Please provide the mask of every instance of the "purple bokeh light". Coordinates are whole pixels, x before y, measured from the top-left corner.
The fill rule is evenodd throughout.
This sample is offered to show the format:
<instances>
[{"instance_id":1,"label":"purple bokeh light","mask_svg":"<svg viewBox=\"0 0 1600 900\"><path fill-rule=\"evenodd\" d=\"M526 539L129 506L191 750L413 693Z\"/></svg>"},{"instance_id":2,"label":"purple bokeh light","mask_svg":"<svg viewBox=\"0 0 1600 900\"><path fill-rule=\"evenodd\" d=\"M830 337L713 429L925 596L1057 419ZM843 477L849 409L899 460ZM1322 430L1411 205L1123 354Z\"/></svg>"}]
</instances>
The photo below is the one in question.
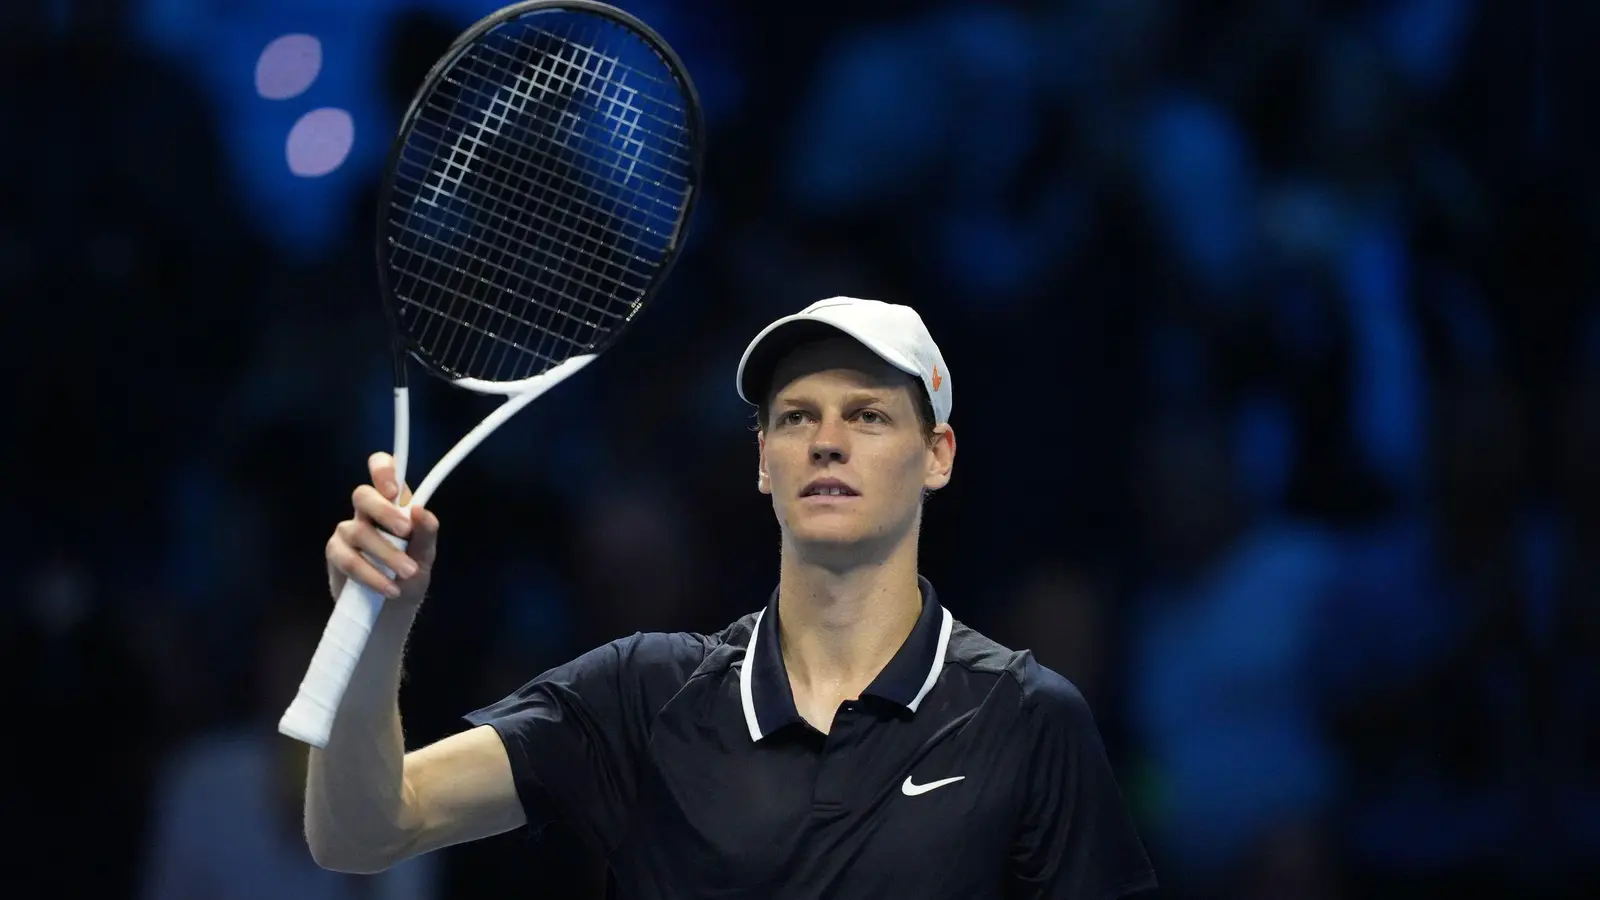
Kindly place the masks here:
<instances>
[{"instance_id":1,"label":"purple bokeh light","mask_svg":"<svg viewBox=\"0 0 1600 900\"><path fill-rule=\"evenodd\" d=\"M322 45L318 38L308 34L290 33L276 38L264 48L257 61L255 73L255 83L258 94L266 100L283 100L297 96L310 88L320 73L322 65Z\"/></svg>"},{"instance_id":2,"label":"purple bokeh light","mask_svg":"<svg viewBox=\"0 0 1600 900\"><path fill-rule=\"evenodd\" d=\"M352 149L354 141L354 126L352 116L343 109L325 107L313 110L300 118L290 130L286 145L286 156L290 170L297 176L311 178L329 174L343 164Z\"/></svg>"}]
</instances>

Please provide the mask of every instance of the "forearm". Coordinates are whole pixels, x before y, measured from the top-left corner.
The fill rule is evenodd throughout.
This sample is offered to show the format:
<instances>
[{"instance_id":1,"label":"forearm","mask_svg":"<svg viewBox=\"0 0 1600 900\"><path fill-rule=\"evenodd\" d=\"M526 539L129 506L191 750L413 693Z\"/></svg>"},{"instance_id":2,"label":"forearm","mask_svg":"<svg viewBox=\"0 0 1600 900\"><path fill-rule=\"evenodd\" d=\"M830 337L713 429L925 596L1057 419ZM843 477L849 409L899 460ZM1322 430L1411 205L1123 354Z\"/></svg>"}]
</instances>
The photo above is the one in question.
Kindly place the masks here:
<instances>
[{"instance_id":1,"label":"forearm","mask_svg":"<svg viewBox=\"0 0 1600 900\"><path fill-rule=\"evenodd\" d=\"M409 803L404 772L405 747L398 702L405 642L416 613L415 605L392 603L385 606L355 670L324 749L310 749L305 802L306 833L311 852L321 866L342 871L370 872L386 868L405 856L409 836L415 829L413 805Z\"/></svg>"}]
</instances>

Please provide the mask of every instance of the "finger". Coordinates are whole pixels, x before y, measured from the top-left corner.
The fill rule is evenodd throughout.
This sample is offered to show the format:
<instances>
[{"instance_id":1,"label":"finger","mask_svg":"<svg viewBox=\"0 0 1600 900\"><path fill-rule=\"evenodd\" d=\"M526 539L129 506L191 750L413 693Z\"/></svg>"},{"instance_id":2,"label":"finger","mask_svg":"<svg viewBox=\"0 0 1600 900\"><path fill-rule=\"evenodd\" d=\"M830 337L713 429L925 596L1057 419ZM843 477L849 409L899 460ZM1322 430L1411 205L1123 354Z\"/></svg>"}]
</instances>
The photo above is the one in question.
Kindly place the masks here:
<instances>
[{"instance_id":1,"label":"finger","mask_svg":"<svg viewBox=\"0 0 1600 900\"><path fill-rule=\"evenodd\" d=\"M363 485L356 488L352 495L352 506L358 518L368 521L395 535L405 537L410 531L412 526L410 518L406 511L381 495L376 487L369 485Z\"/></svg>"},{"instance_id":2,"label":"finger","mask_svg":"<svg viewBox=\"0 0 1600 900\"><path fill-rule=\"evenodd\" d=\"M439 522L436 516L423 507L411 507L410 513L411 532L406 552L424 568L431 568L436 552Z\"/></svg>"},{"instance_id":3,"label":"finger","mask_svg":"<svg viewBox=\"0 0 1600 900\"><path fill-rule=\"evenodd\" d=\"M349 544L343 541L339 541L329 549L329 561L348 578L390 598L398 597L400 592L399 585L381 572Z\"/></svg>"},{"instance_id":4,"label":"finger","mask_svg":"<svg viewBox=\"0 0 1600 900\"><path fill-rule=\"evenodd\" d=\"M343 537L347 543L386 566L402 579L411 577L418 572L418 564L406 551L394 545L389 539L370 524L351 521L347 525Z\"/></svg>"},{"instance_id":5,"label":"finger","mask_svg":"<svg viewBox=\"0 0 1600 900\"><path fill-rule=\"evenodd\" d=\"M409 497L404 485L398 483L394 456L382 451L371 454L368 462L372 485L385 499L403 504Z\"/></svg>"}]
</instances>

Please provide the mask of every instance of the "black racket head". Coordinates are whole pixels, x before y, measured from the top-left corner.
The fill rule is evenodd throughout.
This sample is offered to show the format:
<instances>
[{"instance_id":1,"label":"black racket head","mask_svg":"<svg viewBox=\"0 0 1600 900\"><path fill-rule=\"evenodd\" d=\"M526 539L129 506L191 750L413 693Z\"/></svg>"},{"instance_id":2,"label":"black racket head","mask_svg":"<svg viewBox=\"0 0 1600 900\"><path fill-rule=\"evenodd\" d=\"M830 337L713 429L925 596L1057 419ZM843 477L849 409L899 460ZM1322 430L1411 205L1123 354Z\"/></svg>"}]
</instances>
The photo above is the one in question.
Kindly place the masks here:
<instances>
[{"instance_id":1,"label":"black racket head","mask_svg":"<svg viewBox=\"0 0 1600 900\"><path fill-rule=\"evenodd\" d=\"M435 66L409 107L391 151L377 208L377 261L383 299L400 348L441 378L504 384L537 376L571 357L602 352L653 298L679 254L698 192L704 152L702 114L697 93L681 61L661 37L634 16L599 2L534 0L505 8L470 27Z\"/></svg>"}]
</instances>

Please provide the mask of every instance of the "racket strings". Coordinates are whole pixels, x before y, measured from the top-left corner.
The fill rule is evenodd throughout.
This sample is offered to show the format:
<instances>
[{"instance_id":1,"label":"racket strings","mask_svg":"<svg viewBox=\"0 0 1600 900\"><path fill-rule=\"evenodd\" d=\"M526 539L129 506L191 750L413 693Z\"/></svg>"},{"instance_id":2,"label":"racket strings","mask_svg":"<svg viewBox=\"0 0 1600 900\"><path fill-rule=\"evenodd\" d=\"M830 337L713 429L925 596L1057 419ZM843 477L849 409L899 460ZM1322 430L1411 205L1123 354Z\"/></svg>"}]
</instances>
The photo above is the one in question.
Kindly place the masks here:
<instances>
[{"instance_id":1,"label":"racket strings","mask_svg":"<svg viewBox=\"0 0 1600 900\"><path fill-rule=\"evenodd\" d=\"M585 60L581 64L572 60L558 59L567 69L580 75L590 75L602 83L601 89L558 71L556 66L543 70L550 82L587 94L616 125L626 129L638 128L640 117L650 118L663 129L656 142L669 145L677 153L688 153L691 147L671 135L674 130L683 130L683 109L670 100L645 94L625 82L639 78L653 80L616 58L579 43L566 42L562 49L570 49ZM534 46L522 41L516 54L486 44L477 58L503 70L529 65ZM653 101L668 114L659 115L645 108L634 106L632 101L641 98ZM657 167L664 176L674 174L666 167ZM525 99L542 104L542 98L530 96ZM543 94L552 85L537 84ZM632 113L634 119L625 118L621 113ZM615 95L606 93L606 88L616 91ZM654 83L671 88L659 80ZM635 145L641 152L645 147Z\"/></svg>"},{"instance_id":2,"label":"racket strings","mask_svg":"<svg viewBox=\"0 0 1600 900\"><path fill-rule=\"evenodd\" d=\"M478 126L480 133L487 130L484 126L489 118L497 119L500 126L510 125L505 114L516 107L525 107L528 93L531 88L547 89L547 85L540 83L544 79L530 78L526 75L518 75L521 103L508 102L497 97L503 108L497 110L494 105L487 106L485 121ZM513 141L519 152L520 158L516 162L525 162L533 149L527 142L519 141ZM540 343L544 343L551 337L560 337L572 342L568 335L546 327ZM543 352L543 346L533 352L534 357L542 362L551 358ZM535 214L535 218L539 220L544 226L558 225L548 217ZM582 303L582 301L566 291L558 291L565 300ZM547 73L558 76L552 80L564 80L571 83L571 79L561 79L552 67L537 73L539 74ZM539 186L545 187L549 176L555 174L545 167L539 167L547 178L538 180L546 183ZM493 267L500 270L501 274L515 276L507 267L502 265ZM586 250L593 254L596 250L603 249L593 246L586 246L571 249ZM598 273L588 267L583 267L589 270L582 273L586 276L602 275L605 273ZM487 262L481 257L475 256L469 252L467 255L477 262ZM515 342L501 341L495 341L500 345L515 347ZM522 324L529 324L526 319L518 317L511 317L516 321ZM459 136L471 138L471 131L461 131ZM463 321L453 316L447 316L445 320L456 322ZM479 342L476 350L480 351L487 345L483 342ZM463 122L453 122L449 124L459 127L468 124ZM522 60L527 61L528 50L524 48ZM478 361L475 354L474 358L469 361L469 365L475 365ZM570 248L574 242L569 237L565 242ZM451 335L452 341L461 336L460 332ZM506 130L502 128L493 128L496 133ZM456 154L452 154L451 162L456 162ZM525 177L524 173L515 171L512 173ZM459 152L461 146L459 139L456 148ZM472 329L480 334L485 333L480 329ZM527 285L518 285L521 289L526 290ZM492 157L485 155L484 160L491 160ZM519 94L513 94L513 99L519 98ZM498 309L498 306L489 306L490 309ZM447 346L445 352L449 353L451 348ZM572 230L573 236L577 236L576 231ZM570 145L568 141L563 141L564 144ZM505 249L501 246L494 249ZM501 172L502 177L507 173ZM575 280L569 277L568 281ZM555 59L560 60L559 55ZM521 165L515 168L523 168ZM587 277L583 281L588 282ZM495 242L501 244L505 242ZM477 301L481 306L481 301ZM596 285L587 285L593 287Z\"/></svg>"},{"instance_id":3,"label":"racket strings","mask_svg":"<svg viewBox=\"0 0 1600 900\"><path fill-rule=\"evenodd\" d=\"M607 253L609 249L575 226L554 220L534 209L515 209L503 199L475 186L465 184L458 188L459 193L471 195L472 202L479 203L479 218L501 229L493 234L514 236L521 232L532 231L531 227L516 221L520 215L536 220L539 225L564 234L570 246L581 241L592 245L591 254ZM579 266L583 275L591 275L611 288L627 287L620 278L598 270L590 266ZM442 228L453 231L456 237L474 238L478 236L472 231L447 223ZM573 214L580 224L599 229L606 227L597 220ZM405 214L407 207L394 202L392 208ZM479 259L484 265L495 266L494 261ZM404 221L391 220L393 224L404 226ZM634 254L633 259L644 261ZM510 272L501 265L503 271Z\"/></svg>"},{"instance_id":4,"label":"racket strings","mask_svg":"<svg viewBox=\"0 0 1600 900\"><path fill-rule=\"evenodd\" d=\"M399 321L415 349L452 376L501 381L525 379L595 345L637 312L660 267L670 255L688 192L693 164L689 121L670 67L628 30L587 21L588 28L554 29L510 22L480 40L456 61L419 108L397 162L388 218L391 280Z\"/></svg>"},{"instance_id":5,"label":"racket strings","mask_svg":"<svg viewBox=\"0 0 1600 900\"><path fill-rule=\"evenodd\" d=\"M505 139L519 150L516 163L533 166L545 177L559 177L549 169L538 165L536 153L542 152L510 135ZM452 127L465 126L469 124L460 114L441 105L436 98L429 103L430 109L450 118ZM664 177L683 179L681 173L670 171L661 164L653 163L634 156L629 161L653 168ZM603 216L616 214L619 210L605 210L578 195L571 199L577 205ZM492 101L496 98L470 84L447 78L448 82L464 90L476 93L481 100ZM565 144L563 148L577 157L605 165L605 161ZM665 198L650 198L664 207L662 214L676 215L677 206ZM562 111L538 99L533 102L551 114L560 115ZM600 222L574 213L574 217L587 224L600 227ZM482 147L482 142L462 130L464 138ZM519 176L523 173L512 170L506 173ZM499 119L502 125L510 125L503 117ZM565 79L560 79L563 83L573 84ZM490 115L500 115L491 110ZM603 200L604 195L596 193Z\"/></svg>"},{"instance_id":6,"label":"racket strings","mask_svg":"<svg viewBox=\"0 0 1600 900\"><path fill-rule=\"evenodd\" d=\"M531 169L544 179L558 179L559 174L540 164L536 155L542 151L508 137L506 143L516 146L519 152L526 155L513 159L519 168L506 167L502 174L517 177L527 177L526 170ZM579 194L570 198L573 205L601 216L615 215L625 210L607 210L600 207L594 200L586 199ZM602 227L598 220L574 211L570 214L584 224L596 227ZM473 143L475 152L483 150L486 146L475 137L469 136L465 138ZM421 169L421 164L413 160L403 160L402 164L410 168ZM667 207L666 213L671 214L676 208L664 200L655 197L657 202ZM605 202L604 195L595 191L598 202ZM474 190L470 186L458 185L463 189ZM572 151L575 156L584 156L576 151ZM548 182L542 183L535 181L541 186L547 186ZM420 174L413 177L422 178Z\"/></svg>"},{"instance_id":7,"label":"racket strings","mask_svg":"<svg viewBox=\"0 0 1600 900\"><path fill-rule=\"evenodd\" d=\"M464 280L476 280L480 286L496 290L511 288L525 289L538 286L533 279L515 271L505 260L511 258L506 251L515 249L498 246L490 247L500 259L493 260L473 253L468 249L455 252L480 266L516 280L517 284L510 284L458 269L456 274ZM545 286L563 299L603 316L615 316L614 311L591 303L554 286ZM610 282L616 288L630 287L618 279L596 271L574 260L573 270ZM456 237L476 240L482 236L447 223L442 229ZM444 265L449 264L440 255L408 247L406 251L420 255L424 261ZM417 276L417 280L444 291L460 291L465 285L446 285L430 281L425 276ZM551 272L551 277L584 287L595 288L563 272ZM549 311L577 322L586 321L563 308L552 306ZM464 293L458 299L484 305L492 309L498 308L473 295ZM426 310L432 308L411 298L402 298L407 304ZM510 311L501 310L506 316L524 324L533 324L518 318ZM391 224L403 226L404 222L391 218ZM482 210L488 218L495 218L492 212ZM484 195L484 199L492 203L500 202ZM507 217L500 217L509 224L515 224ZM543 222L549 222L545 217L534 215Z\"/></svg>"}]
</instances>

